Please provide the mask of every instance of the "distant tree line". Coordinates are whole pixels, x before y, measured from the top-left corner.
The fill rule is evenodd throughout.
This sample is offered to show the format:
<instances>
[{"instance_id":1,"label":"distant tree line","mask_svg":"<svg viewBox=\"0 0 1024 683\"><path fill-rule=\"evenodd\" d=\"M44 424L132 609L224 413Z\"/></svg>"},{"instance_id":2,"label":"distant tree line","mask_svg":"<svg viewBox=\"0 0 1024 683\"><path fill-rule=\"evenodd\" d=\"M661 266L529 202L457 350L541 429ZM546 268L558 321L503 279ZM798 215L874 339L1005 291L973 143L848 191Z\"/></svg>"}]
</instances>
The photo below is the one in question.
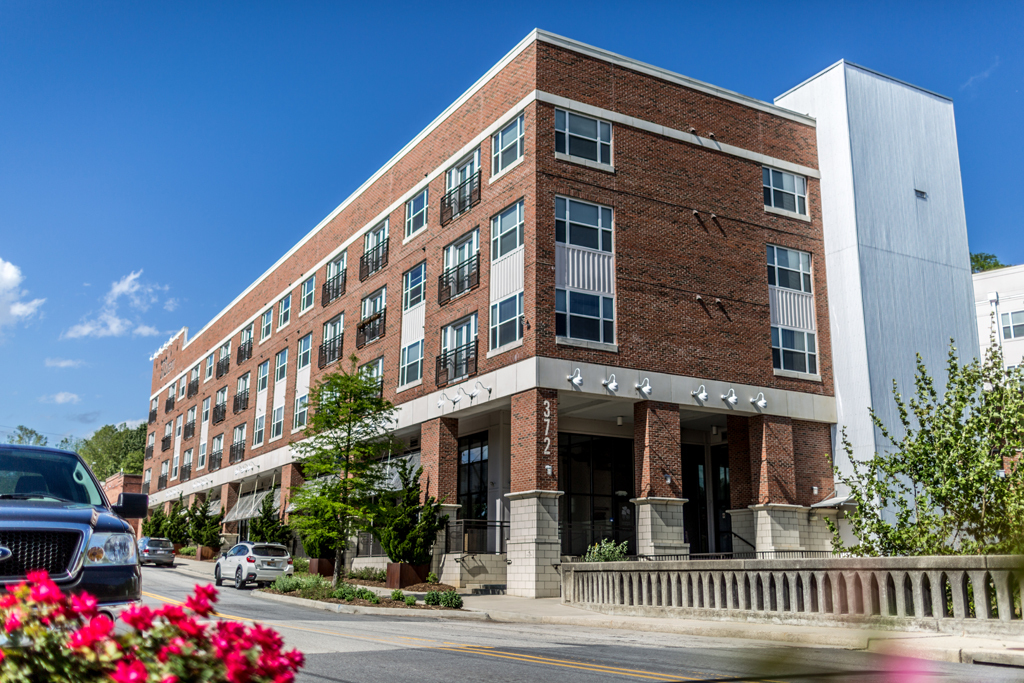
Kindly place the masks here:
<instances>
[{"instance_id":1,"label":"distant tree line","mask_svg":"<svg viewBox=\"0 0 1024 683\"><path fill-rule=\"evenodd\" d=\"M57 448L78 452L89 465L98 479L103 480L120 471L131 474L142 474L148 425L144 423L136 427L129 427L126 422L118 425L107 424L86 438L66 437L54 444ZM49 445L49 439L44 435L24 425L20 425L2 441L12 444L43 446Z\"/></svg>"}]
</instances>

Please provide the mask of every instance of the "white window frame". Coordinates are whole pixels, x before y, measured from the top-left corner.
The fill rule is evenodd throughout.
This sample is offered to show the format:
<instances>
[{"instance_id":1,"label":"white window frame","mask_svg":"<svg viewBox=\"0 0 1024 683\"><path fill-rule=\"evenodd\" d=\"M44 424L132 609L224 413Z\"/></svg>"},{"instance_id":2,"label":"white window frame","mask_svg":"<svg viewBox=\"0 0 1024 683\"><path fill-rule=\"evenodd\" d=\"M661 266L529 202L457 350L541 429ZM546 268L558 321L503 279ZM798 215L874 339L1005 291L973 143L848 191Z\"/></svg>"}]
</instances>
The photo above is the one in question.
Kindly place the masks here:
<instances>
[{"instance_id":1,"label":"white window frame","mask_svg":"<svg viewBox=\"0 0 1024 683\"><path fill-rule=\"evenodd\" d=\"M796 291L813 294L813 274L812 270L813 262L810 253L785 247L769 244L766 248L767 269L769 286ZM796 273L800 288L780 284L779 270L789 273ZM795 268L792 262L794 258L796 261ZM779 264L784 261L786 265Z\"/></svg>"},{"instance_id":2,"label":"white window frame","mask_svg":"<svg viewBox=\"0 0 1024 683\"><path fill-rule=\"evenodd\" d=\"M246 441L246 433L247 423L243 422L243 423L234 427L233 434L232 445L240 443L244 444Z\"/></svg>"},{"instance_id":3,"label":"white window frame","mask_svg":"<svg viewBox=\"0 0 1024 683\"><path fill-rule=\"evenodd\" d=\"M817 336L815 332L789 329L784 327L771 326L771 343L774 369L779 370L804 374L819 375L819 370L817 360L819 355L817 347ZM791 354L800 354L803 358L804 370L796 367L787 367L787 352ZM793 335L794 342L799 339L804 348L800 349L793 346L786 346L786 332ZM776 352L778 352L778 361L776 361Z\"/></svg>"},{"instance_id":4,"label":"white window frame","mask_svg":"<svg viewBox=\"0 0 1024 683\"><path fill-rule=\"evenodd\" d=\"M152 477L152 468L147 468L144 473L144 479L143 483L148 485L151 481Z\"/></svg>"},{"instance_id":5,"label":"white window frame","mask_svg":"<svg viewBox=\"0 0 1024 683\"><path fill-rule=\"evenodd\" d=\"M172 381L168 388L168 398L174 399L176 396L177 380Z\"/></svg>"},{"instance_id":6,"label":"white window frame","mask_svg":"<svg viewBox=\"0 0 1024 683\"><path fill-rule=\"evenodd\" d=\"M186 377L184 375L179 381L179 392L178 399L181 400L185 398L185 396L187 385Z\"/></svg>"},{"instance_id":7,"label":"white window frame","mask_svg":"<svg viewBox=\"0 0 1024 683\"><path fill-rule=\"evenodd\" d=\"M446 171L446 193L455 189L464 182L477 174L480 170L480 149L478 146L474 151L464 157L458 162ZM463 169L468 169L469 173L463 174ZM464 174L466 179L461 179ZM458 215L453 212L453 216Z\"/></svg>"},{"instance_id":8,"label":"white window frame","mask_svg":"<svg viewBox=\"0 0 1024 683\"><path fill-rule=\"evenodd\" d=\"M762 170L762 183L764 207L805 217L809 216L807 192L807 181L806 177L763 165ZM782 205L786 195L793 196L793 208L788 208Z\"/></svg>"},{"instance_id":9,"label":"white window frame","mask_svg":"<svg viewBox=\"0 0 1024 683\"><path fill-rule=\"evenodd\" d=\"M259 365L257 369L257 378L256 387L257 393L265 391L268 389L269 378L270 360L268 359Z\"/></svg>"},{"instance_id":10,"label":"white window frame","mask_svg":"<svg viewBox=\"0 0 1024 683\"><path fill-rule=\"evenodd\" d=\"M614 253L614 209L604 205L563 196L555 196L555 230L556 242L575 248L604 253ZM578 226L582 230L593 230L597 232L598 247L594 247L571 241L574 233L574 226ZM573 204L580 205L577 209L577 219L583 206L594 207L597 211L597 225L573 219Z\"/></svg>"},{"instance_id":11,"label":"white window frame","mask_svg":"<svg viewBox=\"0 0 1024 683\"><path fill-rule=\"evenodd\" d=\"M329 262L326 267L326 276L328 282L338 276L342 273L347 271L347 250L341 252L341 254Z\"/></svg>"},{"instance_id":12,"label":"white window frame","mask_svg":"<svg viewBox=\"0 0 1024 683\"><path fill-rule=\"evenodd\" d=\"M382 287L365 297L361 303L361 320L365 320L374 315L386 309L386 287Z\"/></svg>"},{"instance_id":13,"label":"white window frame","mask_svg":"<svg viewBox=\"0 0 1024 683\"><path fill-rule=\"evenodd\" d=\"M1000 314L1000 331L1003 340L1010 340L1024 338L1024 310L1020 311L1013 311ZM1019 334L1017 328L1021 328Z\"/></svg>"},{"instance_id":14,"label":"white window frame","mask_svg":"<svg viewBox=\"0 0 1024 683\"><path fill-rule=\"evenodd\" d=\"M280 407L273 409L271 417L271 426L270 441L283 437L283 431L284 406L280 406Z\"/></svg>"},{"instance_id":15,"label":"white window frame","mask_svg":"<svg viewBox=\"0 0 1024 683\"><path fill-rule=\"evenodd\" d=\"M199 443L199 450L197 458L197 462L196 471L201 470L206 467L207 445L205 442Z\"/></svg>"},{"instance_id":16,"label":"white window frame","mask_svg":"<svg viewBox=\"0 0 1024 683\"><path fill-rule=\"evenodd\" d=\"M215 402L216 401L215 405L227 405L228 387L224 386L216 392Z\"/></svg>"},{"instance_id":17,"label":"white window frame","mask_svg":"<svg viewBox=\"0 0 1024 683\"><path fill-rule=\"evenodd\" d=\"M364 240L364 253L367 253L376 248L388 238L389 224L389 219L387 218L380 223L368 232Z\"/></svg>"},{"instance_id":18,"label":"white window frame","mask_svg":"<svg viewBox=\"0 0 1024 683\"><path fill-rule=\"evenodd\" d=\"M213 379L213 370L215 362L215 356L211 353L206 359L205 375L204 382Z\"/></svg>"},{"instance_id":19,"label":"white window frame","mask_svg":"<svg viewBox=\"0 0 1024 683\"><path fill-rule=\"evenodd\" d=\"M312 332L298 340L297 349L297 370L301 370L311 364ZM305 349L303 347L305 343Z\"/></svg>"},{"instance_id":20,"label":"white window frame","mask_svg":"<svg viewBox=\"0 0 1024 683\"><path fill-rule=\"evenodd\" d=\"M220 434L212 438L211 449L211 453L219 453L223 454L223 434Z\"/></svg>"},{"instance_id":21,"label":"white window frame","mask_svg":"<svg viewBox=\"0 0 1024 683\"><path fill-rule=\"evenodd\" d=\"M219 360L223 360L225 358L230 358L230 353L231 344L230 340L221 345L219 349Z\"/></svg>"},{"instance_id":22,"label":"white window frame","mask_svg":"<svg viewBox=\"0 0 1024 683\"><path fill-rule=\"evenodd\" d=\"M202 411L201 418L203 423L208 422L210 417L210 410L211 398L207 397L203 400L202 407Z\"/></svg>"},{"instance_id":23,"label":"white window frame","mask_svg":"<svg viewBox=\"0 0 1024 683\"><path fill-rule=\"evenodd\" d=\"M523 337L523 291L517 293L491 304L489 320L490 324L489 346L492 351L512 345L522 341ZM517 332L515 338L502 344L499 339L501 327L515 321ZM501 320L499 316L502 305L512 301L515 312L513 318Z\"/></svg>"},{"instance_id":24,"label":"white window frame","mask_svg":"<svg viewBox=\"0 0 1024 683\"><path fill-rule=\"evenodd\" d=\"M323 336L323 342L326 343L331 341L341 336L344 331L344 315L343 313L324 323Z\"/></svg>"},{"instance_id":25,"label":"white window frame","mask_svg":"<svg viewBox=\"0 0 1024 683\"><path fill-rule=\"evenodd\" d=\"M250 373L246 373L238 378L236 385L236 393L242 393L246 391L250 388Z\"/></svg>"},{"instance_id":26,"label":"white window frame","mask_svg":"<svg viewBox=\"0 0 1024 683\"><path fill-rule=\"evenodd\" d=\"M254 425L254 437L253 446L254 448L262 445L264 441L265 433L265 423L266 415L260 415L255 418Z\"/></svg>"},{"instance_id":27,"label":"white window frame","mask_svg":"<svg viewBox=\"0 0 1024 683\"><path fill-rule=\"evenodd\" d=\"M169 471L170 461L166 460L161 463L160 476L164 477L168 477Z\"/></svg>"},{"instance_id":28,"label":"white window frame","mask_svg":"<svg viewBox=\"0 0 1024 683\"><path fill-rule=\"evenodd\" d=\"M288 348L283 349L275 355L275 382L286 380L287 375Z\"/></svg>"},{"instance_id":29,"label":"white window frame","mask_svg":"<svg viewBox=\"0 0 1024 683\"><path fill-rule=\"evenodd\" d=\"M175 422L175 428L174 435L176 439L181 437L182 433L183 415L177 415Z\"/></svg>"},{"instance_id":30,"label":"white window frame","mask_svg":"<svg viewBox=\"0 0 1024 683\"><path fill-rule=\"evenodd\" d=\"M251 323L241 330L240 337L240 343L244 345L244 344L253 340L254 324L255 323Z\"/></svg>"},{"instance_id":31,"label":"white window frame","mask_svg":"<svg viewBox=\"0 0 1024 683\"><path fill-rule=\"evenodd\" d=\"M359 373L368 372L369 377L382 380L383 376L383 357L379 357L359 367Z\"/></svg>"},{"instance_id":32,"label":"white window frame","mask_svg":"<svg viewBox=\"0 0 1024 683\"><path fill-rule=\"evenodd\" d=\"M179 475L179 463L180 457L178 454L174 454L172 463L170 480L176 480Z\"/></svg>"},{"instance_id":33,"label":"white window frame","mask_svg":"<svg viewBox=\"0 0 1024 683\"><path fill-rule=\"evenodd\" d=\"M429 207L429 198L428 189L426 186L421 192L406 202L406 210L405 233L406 240L427 227L428 223ZM417 202L421 202L421 206L417 209Z\"/></svg>"},{"instance_id":34,"label":"white window frame","mask_svg":"<svg viewBox=\"0 0 1024 683\"><path fill-rule=\"evenodd\" d=\"M557 288L556 293L556 334L559 338L570 339L603 344L615 344L617 337L615 303L615 297L595 292L570 288ZM596 340L585 337L572 335L572 317L598 320L601 339ZM597 298L600 310L598 317L579 312L569 310L572 299L572 294ZM558 334L558 316L565 315L565 334ZM607 323L611 323L611 338L609 339Z\"/></svg>"},{"instance_id":35,"label":"white window frame","mask_svg":"<svg viewBox=\"0 0 1024 683\"><path fill-rule=\"evenodd\" d=\"M187 412L186 423L194 423L196 418L197 408L196 406L192 406Z\"/></svg>"},{"instance_id":36,"label":"white window frame","mask_svg":"<svg viewBox=\"0 0 1024 683\"><path fill-rule=\"evenodd\" d=\"M525 200L520 199L491 218L491 261L496 261L522 247L524 242L525 216ZM505 236L514 232L517 243L512 247L500 252L500 246ZM514 223L507 229L501 229L502 218L513 213L516 214Z\"/></svg>"},{"instance_id":37,"label":"white window frame","mask_svg":"<svg viewBox=\"0 0 1024 683\"><path fill-rule=\"evenodd\" d=\"M184 454L183 453L182 464L185 466L191 466L193 458L193 449L191 448L186 450Z\"/></svg>"},{"instance_id":38,"label":"white window frame","mask_svg":"<svg viewBox=\"0 0 1024 683\"><path fill-rule=\"evenodd\" d=\"M260 341L261 343L271 337L273 324L273 307L271 307L262 314L260 323L261 327L261 336Z\"/></svg>"},{"instance_id":39,"label":"white window frame","mask_svg":"<svg viewBox=\"0 0 1024 683\"><path fill-rule=\"evenodd\" d=\"M301 429L306 426L308 418L308 394L295 397L295 402L293 414L293 430Z\"/></svg>"},{"instance_id":40,"label":"white window frame","mask_svg":"<svg viewBox=\"0 0 1024 683\"><path fill-rule=\"evenodd\" d=\"M315 298L315 274L302 283L300 293L300 314L305 312L314 306Z\"/></svg>"},{"instance_id":41,"label":"white window frame","mask_svg":"<svg viewBox=\"0 0 1024 683\"><path fill-rule=\"evenodd\" d=\"M277 329L280 330L290 323L291 297L292 297L291 292L283 297L278 303L278 322Z\"/></svg>"},{"instance_id":42,"label":"white window frame","mask_svg":"<svg viewBox=\"0 0 1024 683\"><path fill-rule=\"evenodd\" d=\"M556 133L555 148L556 154L563 154L571 158L609 166L613 166L613 127L611 123L603 120L562 109L555 109L555 129ZM595 144L597 155L595 159L572 152L572 139L588 140ZM595 137L576 132L570 131L570 123L574 118L594 122L597 132Z\"/></svg>"},{"instance_id":43,"label":"white window frame","mask_svg":"<svg viewBox=\"0 0 1024 683\"><path fill-rule=\"evenodd\" d=\"M521 113L500 130L494 133L491 140L492 154L492 178L500 175L512 167L524 157L525 143L525 114ZM502 156L507 150L514 150L515 157L503 163ZM513 128L511 141L502 142L506 134Z\"/></svg>"},{"instance_id":44,"label":"white window frame","mask_svg":"<svg viewBox=\"0 0 1024 683\"><path fill-rule=\"evenodd\" d=\"M402 348L400 362L400 386L404 386L422 381L423 373L423 356L424 340L420 339Z\"/></svg>"},{"instance_id":45,"label":"white window frame","mask_svg":"<svg viewBox=\"0 0 1024 683\"><path fill-rule=\"evenodd\" d=\"M426 261L423 261L407 271L403 275L403 310L407 310L426 301ZM419 280L416 284L411 284L413 275L418 272L419 274Z\"/></svg>"}]
</instances>

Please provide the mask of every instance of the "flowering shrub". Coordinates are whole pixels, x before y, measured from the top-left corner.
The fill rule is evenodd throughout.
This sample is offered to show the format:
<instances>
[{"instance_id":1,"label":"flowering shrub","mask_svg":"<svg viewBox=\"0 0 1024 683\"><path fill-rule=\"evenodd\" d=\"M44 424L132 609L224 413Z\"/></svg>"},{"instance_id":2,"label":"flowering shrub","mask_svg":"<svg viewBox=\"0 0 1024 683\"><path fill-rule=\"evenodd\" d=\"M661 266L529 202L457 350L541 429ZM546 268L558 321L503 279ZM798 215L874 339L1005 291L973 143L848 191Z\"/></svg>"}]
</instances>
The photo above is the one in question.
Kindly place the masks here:
<instances>
[{"instance_id":1,"label":"flowering shrub","mask_svg":"<svg viewBox=\"0 0 1024 683\"><path fill-rule=\"evenodd\" d=\"M117 683L180 683L203 680L212 683L290 683L305 660L299 650L282 651L283 641L278 633L257 623L250 627L234 621L207 621L213 614L218 591L211 585L197 587L182 606L170 604L156 610L139 604L122 613L122 620L132 629L125 634L114 634L114 621L99 613L96 599L89 594L65 595L44 571L29 573L28 580L0 595L0 622L8 641L0 651L0 683L39 681L86 683L111 680Z\"/></svg>"}]
</instances>

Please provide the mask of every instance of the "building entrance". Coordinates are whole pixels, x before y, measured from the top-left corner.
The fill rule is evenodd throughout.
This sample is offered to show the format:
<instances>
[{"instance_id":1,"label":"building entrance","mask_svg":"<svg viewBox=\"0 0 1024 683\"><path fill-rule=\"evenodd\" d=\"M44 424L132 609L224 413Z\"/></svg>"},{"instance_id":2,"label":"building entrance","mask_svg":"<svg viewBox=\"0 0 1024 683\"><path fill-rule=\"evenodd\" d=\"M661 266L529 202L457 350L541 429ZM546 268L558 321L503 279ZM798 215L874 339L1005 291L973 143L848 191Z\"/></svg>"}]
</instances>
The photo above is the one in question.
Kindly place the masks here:
<instances>
[{"instance_id":1,"label":"building entrance","mask_svg":"<svg viewBox=\"0 0 1024 683\"><path fill-rule=\"evenodd\" d=\"M727 512L730 505L728 445L724 444L709 445L684 443L681 450L683 495L688 501L684 506L684 525L686 540L690 545L690 553L732 552L731 519Z\"/></svg>"},{"instance_id":2,"label":"building entrance","mask_svg":"<svg viewBox=\"0 0 1024 683\"><path fill-rule=\"evenodd\" d=\"M562 555L583 555L591 544L607 538L619 543L626 541L629 554L636 554L635 509L630 500L634 497L633 439L559 433L559 489L565 493L558 502Z\"/></svg>"}]
</instances>

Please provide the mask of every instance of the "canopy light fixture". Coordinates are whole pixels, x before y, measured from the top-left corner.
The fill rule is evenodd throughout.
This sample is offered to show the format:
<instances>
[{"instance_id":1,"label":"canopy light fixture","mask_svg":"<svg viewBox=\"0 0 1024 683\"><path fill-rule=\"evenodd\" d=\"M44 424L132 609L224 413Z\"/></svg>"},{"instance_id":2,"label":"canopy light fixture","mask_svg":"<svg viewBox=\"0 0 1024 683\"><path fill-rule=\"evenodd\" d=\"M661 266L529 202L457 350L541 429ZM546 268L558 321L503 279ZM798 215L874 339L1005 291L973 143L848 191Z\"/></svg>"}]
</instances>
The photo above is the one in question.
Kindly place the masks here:
<instances>
[{"instance_id":1,"label":"canopy light fixture","mask_svg":"<svg viewBox=\"0 0 1024 683\"><path fill-rule=\"evenodd\" d=\"M602 386L606 387L610 391L615 393L618 389L618 384L615 377L615 375L613 372L608 379L602 381Z\"/></svg>"},{"instance_id":2,"label":"canopy light fixture","mask_svg":"<svg viewBox=\"0 0 1024 683\"><path fill-rule=\"evenodd\" d=\"M708 394L705 385L701 384L696 391L691 391L691 396L702 402L706 402L708 399Z\"/></svg>"},{"instance_id":3,"label":"canopy light fixture","mask_svg":"<svg viewBox=\"0 0 1024 683\"><path fill-rule=\"evenodd\" d=\"M573 374L567 376L567 380L577 387L581 387L583 383L583 379L580 373L580 369L576 368Z\"/></svg>"},{"instance_id":4,"label":"canopy light fixture","mask_svg":"<svg viewBox=\"0 0 1024 683\"><path fill-rule=\"evenodd\" d=\"M730 388L728 393L721 395L721 399L725 401L731 405L736 405L738 402L738 397L736 394L734 389Z\"/></svg>"},{"instance_id":5,"label":"canopy light fixture","mask_svg":"<svg viewBox=\"0 0 1024 683\"><path fill-rule=\"evenodd\" d=\"M475 385L475 386L487 391L489 398L492 392L492 387L485 386L478 380ZM474 398L478 393L478 389L474 388L472 395Z\"/></svg>"},{"instance_id":6,"label":"canopy light fixture","mask_svg":"<svg viewBox=\"0 0 1024 683\"><path fill-rule=\"evenodd\" d=\"M444 400L447 399L452 403L453 407L459 402L460 402L462 397L456 394L454 398L447 396L443 390L441 396L443 397L439 399L437 406L439 409L443 408Z\"/></svg>"},{"instance_id":7,"label":"canopy light fixture","mask_svg":"<svg viewBox=\"0 0 1024 683\"><path fill-rule=\"evenodd\" d=\"M750 403L763 410L763 409L767 408L768 403L762 391L755 397L750 399Z\"/></svg>"},{"instance_id":8,"label":"canopy light fixture","mask_svg":"<svg viewBox=\"0 0 1024 683\"><path fill-rule=\"evenodd\" d=\"M635 388L646 396L650 396L653 390L649 382L649 378L645 378L642 383L636 384Z\"/></svg>"}]
</instances>

